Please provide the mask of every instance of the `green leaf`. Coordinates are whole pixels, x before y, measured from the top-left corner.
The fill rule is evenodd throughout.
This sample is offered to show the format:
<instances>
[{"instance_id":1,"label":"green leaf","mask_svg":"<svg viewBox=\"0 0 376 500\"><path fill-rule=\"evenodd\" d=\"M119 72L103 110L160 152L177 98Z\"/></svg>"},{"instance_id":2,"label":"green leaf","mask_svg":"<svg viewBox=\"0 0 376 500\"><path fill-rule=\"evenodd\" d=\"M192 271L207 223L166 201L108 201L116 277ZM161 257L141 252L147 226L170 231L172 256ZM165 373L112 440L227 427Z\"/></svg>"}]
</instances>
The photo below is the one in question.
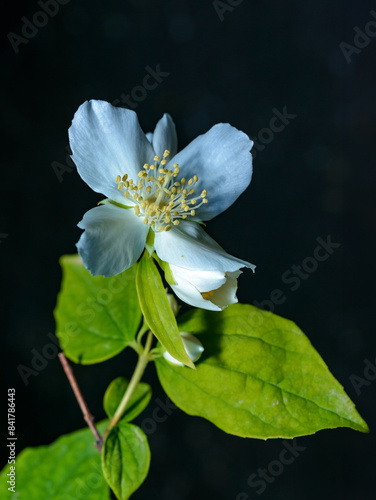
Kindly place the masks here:
<instances>
[{"instance_id":1,"label":"green leaf","mask_svg":"<svg viewBox=\"0 0 376 500\"><path fill-rule=\"evenodd\" d=\"M122 420L129 422L136 418L147 406L151 398L152 390L149 384L140 382L133 393L129 402L126 410L122 418ZM104 408L107 414L110 418L114 415L120 403L129 384L129 381L123 377L118 377L111 382L104 395Z\"/></svg>"},{"instance_id":2,"label":"green leaf","mask_svg":"<svg viewBox=\"0 0 376 500\"><path fill-rule=\"evenodd\" d=\"M135 282L137 265L112 278L94 277L87 271L77 255L63 256L60 260L63 272L62 288L59 294L56 308L54 312L57 325L57 334L64 352L70 359L77 363L88 364L96 363L109 359L123 350L134 338L140 324L142 314L139 306Z\"/></svg>"},{"instance_id":3,"label":"green leaf","mask_svg":"<svg viewBox=\"0 0 376 500\"><path fill-rule=\"evenodd\" d=\"M50 445L24 449L16 458L16 493L14 497L27 500L74 500L84 498L90 498L90 500L110 500L110 492L102 471L100 454L94 445L94 437L88 428L62 436ZM9 498L2 492L9 486L6 482L9 478L9 464L1 472L1 484L0 497ZM108 422L103 422L97 426L101 433L104 430Z\"/></svg>"},{"instance_id":4,"label":"green leaf","mask_svg":"<svg viewBox=\"0 0 376 500\"><path fill-rule=\"evenodd\" d=\"M104 443L102 454L102 465L105 478L119 500L127 500L133 492L137 490L145 479L148 473L150 462L150 452L146 436L140 428L134 425L121 421L118 426L111 429Z\"/></svg>"},{"instance_id":5,"label":"green leaf","mask_svg":"<svg viewBox=\"0 0 376 500\"><path fill-rule=\"evenodd\" d=\"M158 375L167 394L176 405L189 414L204 417L226 432L240 436L266 439L279 437L290 438L314 433L325 428L348 427L364 432L368 431L367 425L360 416L341 386L331 374L326 365L302 331L291 321L249 305L235 304L220 312L195 310L183 315L179 322L180 330L194 333L201 341L205 349L195 371L169 364L163 357L156 360Z\"/></svg>"},{"instance_id":6,"label":"green leaf","mask_svg":"<svg viewBox=\"0 0 376 500\"><path fill-rule=\"evenodd\" d=\"M150 328L166 350L177 360L192 368L195 368L193 364L185 350L174 315L172 311L158 270L152 258L145 252L138 266L136 281L139 300L143 315Z\"/></svg>"}]
</instances>

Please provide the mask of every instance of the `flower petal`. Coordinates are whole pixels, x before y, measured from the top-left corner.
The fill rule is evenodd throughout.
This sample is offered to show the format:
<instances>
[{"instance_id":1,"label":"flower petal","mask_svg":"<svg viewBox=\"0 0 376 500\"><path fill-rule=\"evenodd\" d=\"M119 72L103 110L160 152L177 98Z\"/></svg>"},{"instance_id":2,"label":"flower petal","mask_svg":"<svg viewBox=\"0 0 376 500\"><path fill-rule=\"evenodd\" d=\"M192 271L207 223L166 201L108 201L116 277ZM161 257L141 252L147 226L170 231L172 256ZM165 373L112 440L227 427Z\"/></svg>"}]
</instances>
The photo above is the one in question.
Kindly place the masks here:
<instances>
[{"instance_id":1,"label":"flower petal","mask_svg":"<svg viewBox=\"0 0 376 500\"><path fill-rule=\"evenodd\" d=\"M155 153L161 158L165 150L169 150L170 154L168 160L175 156L177 152L177 137L176 128L174 122L169 114L164 114L162 118L158 122L154 131L152 139L152 142Z\"/></svg>"},{"instance_id":2,"label":"flower petal","mask_svg":"<svg viewBox=\"0 0 376 500\"><path fill-rule=\"evenodd\" d=\"M238 276L243 272L239 271L236 271L234 272L226 273L226 281L221 287L214 291L213 295L206 300L214 304L221 310L232 304L239 302L236 295L237 287L237 280Z\"/></svg>"},{"instance_id":3,"label":"flower petal","mask_svg":"<svg viewBox=\"0 0 376 500\"><path fill-rule=\"evenodd\" d=\"M142 168L144 164L152 161L154 154L153 148L147 139L140 126L135 112L124 108L117 108L106 102L102 101L90 100L81 105L74 116L69 132L70 145L73 153L72 158L76 165L80 176L93 190L104 195L109 198L119 202L124 202L124 196L117 190L116 177L127 173L130 178L137 179L137 174Z\"/></svg>"},{"instance_id":4,"label":"flower petal","mask_svg":"<svg viewBox=\"0 0 376 500\"><path fill-rule=\"evenodd\" d=\"M170 285L176 295L183 301L188 304L199 308L218 311L222 310L229 305L237 302L236 292L237 288L237 278L241 273L241 271L226 273L219 271L191 271L170 264L170 270L176 283Z\"/></svg>"},{"instance_id":5,"label":"flower petal","mask_svg":"<svg viewBox=\"0 0 376 500\"><path fill-rule=\"evenodd\" d=\"M160 259L168 263L187 269L217 270L227 272L233 272L243 267L247 267L254 270L255 266L247 262L227 254L211 237L206 234L199 224L192 222L184 221L178 226L173 226L171 230L167 232L156 232L154 245L157 253Z\"/></svg>"},{"instance_id":6,"label":"flower petal","mask_svg":"<svg viewBox=\"0 0 376 500\"><path fill-rule=\"evenodd\" d=\"M89 210L77 226L85 230L77 244L78 252L85 266L93 276L100 275L110 277L118 274L131 267L142 253L149 228L134 214L133 210L120 208L112 204L106 204Z\"/></svg>"},{"instance_id":7,"label":"flower petal","mask_svg":"<svg viewBox=\"0 0 376 500\"><path fill-rule=\"evenodd\" d=\"M218 288L226 282L225 272L217 270L207 271L209 270L195 270L187 269L170 264L169 267L176 284L179 288L183 289L186 283L193 285L201 293L210 291Z\"/></svg>"},{"instance_id":8,"label":"flower petal","mask_svg":"<svg viewBox=\"0 0 376 500\"><path fill-rule=\"evenodd\" d=\"M209 201L196 210L197 217L201 220L209 220L228 208L249 185L252 175L252 156L250 152L253 143L246 134L227 124L216 124L206 134L199 136L173 158L173 162L179 163L180 175L177 180L181 177L189 178L196 174L199 180L195 186L197 192L207 189L207 197Z\"/></svg>"},{"instance_id":9,"label":"flower petal","mask_svg":"<svg viewBox=\"0 0 376 500\"><path fill-rule=\"evenodd\" d=\"M194 307L205 309L218 311L221 310L219 307L210 301L204 299L198 288L188 281L179 281L177 278L177 285L170 285L175 294L184 302ZM170 266L172 270L176 266ZM174 273L174 277L178 278L177 277ZM221 274L224 276L224 273Z\"/></svg>"}]
</instances>

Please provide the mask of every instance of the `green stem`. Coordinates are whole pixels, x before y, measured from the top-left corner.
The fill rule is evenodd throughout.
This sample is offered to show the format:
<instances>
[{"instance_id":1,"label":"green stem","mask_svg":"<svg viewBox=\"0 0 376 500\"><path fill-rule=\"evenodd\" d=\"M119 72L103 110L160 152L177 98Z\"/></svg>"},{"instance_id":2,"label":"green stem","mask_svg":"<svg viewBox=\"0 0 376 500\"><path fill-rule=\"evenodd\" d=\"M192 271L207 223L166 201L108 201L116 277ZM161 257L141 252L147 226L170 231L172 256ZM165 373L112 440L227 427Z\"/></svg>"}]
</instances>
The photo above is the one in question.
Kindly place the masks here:
<instances>
[{"instance_id":1,"label":"green stem","mask_svg":"<svg viewBox=\"0 0 376 500\"><path fill-rule=\"evenodd\" d=\"M103 442L111 429L116 426L122 417L133 394L136 388L142 377L148 363L151 359L149 354L153 339L153 335L150 330L143 350L139 357L136 367L129 384L120 403L107 428L103 437Z\"/></svg>"}]
</instances>

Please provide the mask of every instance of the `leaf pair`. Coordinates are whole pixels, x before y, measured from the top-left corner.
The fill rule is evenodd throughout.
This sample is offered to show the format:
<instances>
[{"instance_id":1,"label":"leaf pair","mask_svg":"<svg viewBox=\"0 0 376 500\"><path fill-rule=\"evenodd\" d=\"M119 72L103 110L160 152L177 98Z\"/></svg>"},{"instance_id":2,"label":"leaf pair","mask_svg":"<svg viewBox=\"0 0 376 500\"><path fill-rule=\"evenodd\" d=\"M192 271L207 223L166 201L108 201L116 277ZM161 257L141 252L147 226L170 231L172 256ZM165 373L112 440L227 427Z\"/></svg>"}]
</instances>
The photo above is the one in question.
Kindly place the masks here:
<instances>
[{"instance_id":1,"label":"leaf pair","mask_svg":"<svg viewBox=\"0 0 376 500\"><path fill-rule=\"evenodd\" d=\"M139 383L129 403L128 408L118 426L110 431L105 441L101 457L94 445L94 437L89 429L84 429L62 436L50 445L24 449L17 457L16 462L17 479L16 490L22 498L29 500L53 499L66 500L75 500L79 498L87 498L91 500L111 500L109 484L119 500L127 500L140 486L147 476L150 462L150 452L146 436L138 426L128 423L144 410L151 398L151 389L148 384ZM110 384L105 394L104 405L107 415L112 417L128 385L128 381L120 376ZM9 469L6 465L0 475L3 491L7 484ZM102 421L96 426L102 435L108 425L108 421Z\"/></svg>"},{"instance_id":2,"label":"leaf pair","mask_svg":"<svg viewBox=\"0 0 376 500\"><path fill-rule=\"evenodd\" d=\"M110 430L104 442L102 453L102 463L104 476L119 500L127 500L139 487L145 479L148 473L150 462L150 451L146 436L138 426L128 423L144 410L151 398L151 389L149 385L144 383L139 383L130 400L126 411L118 425ZM119 377L112 382L106 392L104 399L104 407L110 419L114 414L128 386L128 382L124 377Z\"/></svg>"}]
</instances>

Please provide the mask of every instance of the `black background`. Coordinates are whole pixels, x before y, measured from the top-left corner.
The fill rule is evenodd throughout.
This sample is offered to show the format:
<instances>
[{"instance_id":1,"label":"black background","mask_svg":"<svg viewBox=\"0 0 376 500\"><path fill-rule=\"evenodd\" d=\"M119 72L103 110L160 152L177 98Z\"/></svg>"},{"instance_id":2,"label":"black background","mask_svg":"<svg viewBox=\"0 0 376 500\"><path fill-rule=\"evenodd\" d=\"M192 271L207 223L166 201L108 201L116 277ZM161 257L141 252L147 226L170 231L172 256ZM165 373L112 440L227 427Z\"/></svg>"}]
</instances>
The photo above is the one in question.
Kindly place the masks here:
<instances>
[{"instance_id":1,"label":"black background","mask_svg":"<svg viewBox=\"0 0 376 500\"><path fill-rule=\"evenodd\" d=\"M347 62L339 44L343 42L354 44L355 25L362 29L373 18L370 12L376 5L367 1L298 1L242 2L223 13L222 22L211 1L169 1L71 0L15 54L7 36L10 32L21 35L23 16L30 20L41 9L37 2L2 2L1 74L2 146L0 244L3 289L2 376L5 386L16 387L18 449L51 442L60 435L83 426L81 415L56 357L25 386L17 370L20 364L30 367L35 351L41 352L54 331L53 312L61 278L58 260L61 254L73 253L80 233L75 223L100 199L72 170L58 178L51 164L66 165L67 131L76 108L87 99L102 99L112 102L141 84L148 67L159 67L169 75L135 107L144 131L152 130L163 113L170 112L177 126L180 148L218 122L228 122L255 138L269 124L275 109L297 115L255 156L253 183L233 207L210 223L206 230L229 252L258 265L255 275L247 272L240 278L238 295L240 302L264 301L276 287L284 292L285 302L274 307L276 313L294 320L303 329L371 427L370 436L341 428L297 439L306 449L260 496L265 499L373 499L375 460L374 428L376 381L355 391L350 376L363 376L364 359L375 362L376 348L374 333L375 288L374 284L376 215L374 150L375 138L375 62L376 40L372 39ZM153 455L149 477L133 498L234 500L259 497L246 481L250 475L279 457L283 441L246 440L223 434L211 424L177 410L148 437ZM108 383L117 375L130 376L136 359L134 353L123 353L112 360L92 367L76 367L75 372L91 409L98 420L104 416L100 400ZM342 245L294 290L281 279L283 273L313 255L317 237L328 238ZM137 422L151 416L157 398L165 399L152 366L144 378L155 386L152 402Z\"/></svg>"}]
</instances>

